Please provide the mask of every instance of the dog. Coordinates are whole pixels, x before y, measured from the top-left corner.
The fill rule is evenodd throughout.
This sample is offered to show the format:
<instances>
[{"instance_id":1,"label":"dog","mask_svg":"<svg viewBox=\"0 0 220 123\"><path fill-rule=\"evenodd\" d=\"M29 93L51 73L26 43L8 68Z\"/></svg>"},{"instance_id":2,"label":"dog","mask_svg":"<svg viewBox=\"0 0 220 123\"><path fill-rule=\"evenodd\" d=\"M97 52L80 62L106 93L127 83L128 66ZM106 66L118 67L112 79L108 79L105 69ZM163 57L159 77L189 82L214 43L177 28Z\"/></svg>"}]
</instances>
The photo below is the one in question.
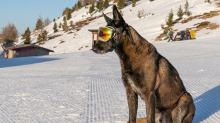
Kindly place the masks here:
<instances>
[{"instance_id":1,"label":"dog","mask_svg":"<svg viewBox=\"0 0 220 123\"><path fill-rule=\"evenodd\" d=\"M105 42L98 40L98 42L93 46L92 51L98 54L104 54L110 52L114 50L118 56L120 60L123 84L126 89L126 93L127 97L129 112L129 119L128 123L136 123L136 119L138 104L138 95L145 101L147 118L146 119L147 123L191 123L194 117L195 111L195 107L192 96L187 92L181 79L177 71L173 66L166 58L159 54L154 46L145 39L132 27L127 25L125 21L117 9L117 8L114 4L113 9L113 19L109 18L103 13L105 19L107 23L107 26L112 26L115 30L115 36L109 40Z\"/></svg>"}]
</instances>

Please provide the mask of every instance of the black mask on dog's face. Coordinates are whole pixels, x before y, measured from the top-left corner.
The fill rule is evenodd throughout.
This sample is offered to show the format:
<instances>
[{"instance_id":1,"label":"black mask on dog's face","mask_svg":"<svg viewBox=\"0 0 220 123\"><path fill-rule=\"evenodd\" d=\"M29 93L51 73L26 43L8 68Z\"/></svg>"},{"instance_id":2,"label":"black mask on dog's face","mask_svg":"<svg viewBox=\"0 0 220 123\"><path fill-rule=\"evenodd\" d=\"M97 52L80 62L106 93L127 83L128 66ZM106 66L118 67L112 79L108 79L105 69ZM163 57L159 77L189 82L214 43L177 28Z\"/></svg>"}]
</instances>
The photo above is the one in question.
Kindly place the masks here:
<instances>
[{"instance_id":1,"label":"black mask on dog's face","mask_svg":"<svg viewBox=\"0 0 220 123\"><path fill-rule=\"evenodd\" d=\"M108 17L103 13L105 19L107 23L106 27L107 26L110 26L114 28L116 32L115 36L106 42L100 41L98 41L92 49L95 53L100 54L102 54L113 51L116 47L119 42L121 37L120 37L123 30L123 27L125 27L125 23L126 24L120 13L118 11L116 6L114 4L113 9L113 21L112 19Z\"/></svg>"}]
</instances>

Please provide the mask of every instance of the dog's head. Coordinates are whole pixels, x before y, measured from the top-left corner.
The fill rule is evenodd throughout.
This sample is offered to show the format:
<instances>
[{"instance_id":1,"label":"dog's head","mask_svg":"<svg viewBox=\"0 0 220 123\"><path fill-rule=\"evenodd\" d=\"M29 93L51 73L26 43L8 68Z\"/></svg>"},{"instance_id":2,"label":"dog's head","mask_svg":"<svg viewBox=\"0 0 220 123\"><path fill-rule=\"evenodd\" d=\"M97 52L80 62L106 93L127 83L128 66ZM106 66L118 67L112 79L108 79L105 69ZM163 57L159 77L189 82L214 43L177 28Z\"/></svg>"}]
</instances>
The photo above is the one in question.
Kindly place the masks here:
<instances>
[{"instance_id":1,"label":"dog's head","mask_svg":"<svg viewBox=\"0 0 220 123\"><path fill-rule=\"evenodd\" d=\"M116 47L117 43L118 44L120 40L120 34L121 34L123 30L123 26L124 28L126 24L124 20L118 10L116 6L114 4L113 9L113 19L112 19L108 17L103 13L104 15L105 21L106 19L107 25L105 26L110 26L114 28L116 32L114 37L106 42L103 42L99 40L92 49L95 53L100 54L102 54L113 51Z\"/></svg>"}]
</instances>

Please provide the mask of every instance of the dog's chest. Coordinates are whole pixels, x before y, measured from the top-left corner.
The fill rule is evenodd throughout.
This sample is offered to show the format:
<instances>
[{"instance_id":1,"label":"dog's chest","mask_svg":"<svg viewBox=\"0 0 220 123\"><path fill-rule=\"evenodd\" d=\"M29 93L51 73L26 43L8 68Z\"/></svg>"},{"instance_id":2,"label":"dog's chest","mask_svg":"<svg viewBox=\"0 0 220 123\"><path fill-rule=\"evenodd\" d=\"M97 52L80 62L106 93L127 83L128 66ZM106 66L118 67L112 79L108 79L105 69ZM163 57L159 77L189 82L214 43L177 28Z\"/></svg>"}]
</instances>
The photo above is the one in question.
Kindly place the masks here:
<instances>
[{"instance_id":1,"label":"dog's chest","mask_svg":"<svg viewBox=\"0 0 220 123\"><path fill-rule=\"evenodd\" d=\"M132 80L130 76L128 76L127 79L128 83L134 92L135 91L141 98L142 99L144 100L144 96L142 92L140 86L139 88L133 80Z\"/></svg>"}]
</instances>

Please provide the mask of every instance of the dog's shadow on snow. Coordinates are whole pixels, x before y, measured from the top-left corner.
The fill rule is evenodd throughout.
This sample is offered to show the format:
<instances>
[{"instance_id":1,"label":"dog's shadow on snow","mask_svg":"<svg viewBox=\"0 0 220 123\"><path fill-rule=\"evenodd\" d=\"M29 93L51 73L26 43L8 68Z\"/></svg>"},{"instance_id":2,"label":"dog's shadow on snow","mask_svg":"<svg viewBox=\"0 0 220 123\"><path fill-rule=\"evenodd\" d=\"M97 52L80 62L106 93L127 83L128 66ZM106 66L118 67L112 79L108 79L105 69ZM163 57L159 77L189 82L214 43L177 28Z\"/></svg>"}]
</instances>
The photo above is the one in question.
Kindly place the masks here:
<instances>
[{"instance_id":1,"label":"dog's shadow on snow","mask_svg":"<svg viewBox=\"0 0 220 123\"><path fill-rule=\"evenodd\" d=\"M194 123L198 123L208 118L212 115L220 110L220 85L204 93L198 97L194 99L195 107L196 105L196 111L195 116L193 122Z\"/></svg>"},{"instance_id":2,"label":"dog's shadow on snow","mask_svg":"<svg viewBox=\"0 0 220 123\"><path fill-rule=\"evenodd\" d=\"M4 68L9 67L19 66L33 64L39 63L52 61L56 60L60 60L57 58L46 58L37 56L33 56L31 57L22 57L18 58L6 59L0 59L0 68Z\"/></svg>"}]
</instances>

